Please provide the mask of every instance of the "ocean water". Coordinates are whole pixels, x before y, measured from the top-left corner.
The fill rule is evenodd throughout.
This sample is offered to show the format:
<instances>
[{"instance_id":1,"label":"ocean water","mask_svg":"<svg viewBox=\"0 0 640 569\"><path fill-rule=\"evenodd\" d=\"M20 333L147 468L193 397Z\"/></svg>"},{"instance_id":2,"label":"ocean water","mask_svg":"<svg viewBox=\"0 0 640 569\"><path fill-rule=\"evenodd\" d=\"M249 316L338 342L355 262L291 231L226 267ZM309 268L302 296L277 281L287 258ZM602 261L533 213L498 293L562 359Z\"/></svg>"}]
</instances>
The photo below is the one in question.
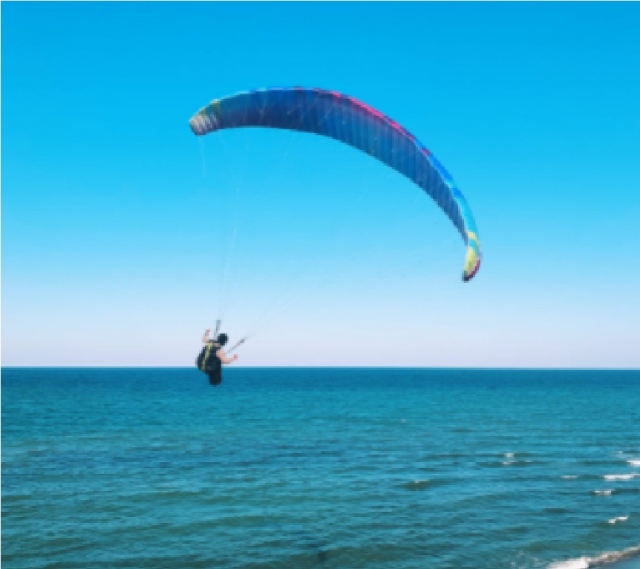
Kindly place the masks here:
<instances>
[{"instance_id":1,"label":"ocean water","mask_svg":"<svg viewBox=\"0 0 640 569\"><path fill-rule=\"evenodd\" d=\"M611 567L640 568L640 372L375 369L231 369L216 389L196 369L2 369L2 568L228 568L507 569Z\"/></svg>"}]
</instances>

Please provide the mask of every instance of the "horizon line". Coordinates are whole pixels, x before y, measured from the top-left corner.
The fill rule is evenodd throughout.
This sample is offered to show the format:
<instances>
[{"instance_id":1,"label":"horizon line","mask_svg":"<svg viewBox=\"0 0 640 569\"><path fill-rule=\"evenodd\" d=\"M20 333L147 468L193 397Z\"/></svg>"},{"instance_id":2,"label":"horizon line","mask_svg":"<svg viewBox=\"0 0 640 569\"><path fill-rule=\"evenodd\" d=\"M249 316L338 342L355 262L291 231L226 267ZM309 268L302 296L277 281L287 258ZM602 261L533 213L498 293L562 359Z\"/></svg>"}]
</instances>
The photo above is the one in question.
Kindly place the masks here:
<instances>
[{"instance_id":1,"label":"horizon line","mask_svg":"<svg viewBox=\"0 0 640 569\"><path fill-rule=\"evenodd\" d=\"M404 369L411 370L480 370L493 371L640 371L640 368L626 367L518 367L462 366L458 367L452 366L380 366L358 365L295 365L291 366L281 365L257 365L253 366L236 366L232 368L226 367L225 371L232 369L365 369L398 370ZM131 366L71 365L11 365L7 366L0 366L0 370L9 369L149 369L178 369L182 370L191 369L199 371L195 366Z\"/></svg>"}]
</instances>

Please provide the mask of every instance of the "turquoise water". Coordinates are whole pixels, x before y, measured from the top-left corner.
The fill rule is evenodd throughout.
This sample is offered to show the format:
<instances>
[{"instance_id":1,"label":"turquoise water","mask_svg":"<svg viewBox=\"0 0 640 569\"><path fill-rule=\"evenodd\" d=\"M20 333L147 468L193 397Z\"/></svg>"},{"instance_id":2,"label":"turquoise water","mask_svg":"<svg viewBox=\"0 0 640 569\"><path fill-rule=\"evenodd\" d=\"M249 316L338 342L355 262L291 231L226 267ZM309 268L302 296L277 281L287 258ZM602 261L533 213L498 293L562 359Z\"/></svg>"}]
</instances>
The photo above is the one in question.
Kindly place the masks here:
<instances>
[{"instance_id":1,"label":"turquoise water","mask_svg":"<svg viewBox=\"0 0 640 569\"><path fill-rule=\"evenodd\" d=\"M640 371L539 371L340 369L229 369L220 388L210 388L204 375L192 369L2 369L2 568L164 568L221 567L225 568L516 569L593 566L623 558L630 567L638 567L640 552Z\"/></svg>"}]
</instances>

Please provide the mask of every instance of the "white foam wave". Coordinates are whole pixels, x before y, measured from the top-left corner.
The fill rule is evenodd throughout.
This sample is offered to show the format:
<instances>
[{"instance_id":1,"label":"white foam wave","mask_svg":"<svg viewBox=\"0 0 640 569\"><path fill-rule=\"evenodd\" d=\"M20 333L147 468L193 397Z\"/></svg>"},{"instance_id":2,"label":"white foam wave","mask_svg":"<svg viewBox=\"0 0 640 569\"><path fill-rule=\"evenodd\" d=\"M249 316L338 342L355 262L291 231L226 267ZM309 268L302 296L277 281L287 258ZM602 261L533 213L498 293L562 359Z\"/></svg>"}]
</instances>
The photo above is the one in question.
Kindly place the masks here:
<instances>
[{"instance_id":1,"label":"white foam wave","mask_svg":"<svg viewBox=\"0 0 640 569\"><path fill-rule=\"evenodd\" d=\"M547 569L587 569L600 566L640 555L640 546L636 546L619 551L609 552L605 552L598 556L589 558L585 556L564 561L559 561L549 564Z\"/></svg>"},{"instance_id":2,"label":"white foam wave","mask_svg":"<svg viewBox=\"0 0 640 569\"><path fill-rule=\"evenodd\" d=\"M565 561L555 562L549 565L547 569L588 569L590 559L586 557L582 557Z\"/></svg>"},{"instance_id":3,"label":"white foam wave","mask_svg":"<svg viewBox=\"0 0 640 569\"><path fill-rule=\"evenodd\" d=\"M640 460L632 459L631 460L627 460L627 462L630 466L635 467L640 467Z\"/></svg>"},{"instance_id":4,"label":"white foam wave","mask_svg":"<svg viewBox=\"0 0 640 569\"><path fill-rule=\"evenodd\" d=\"M592 492L596 495L607 495L607 496L612 494L613 490L609 489L605 489L607 490L596 490Z\"/></svg>"},{"instance_id":5,"label":"white foam wave","mask_svg":"<svg viewBox=\"0 0 640 569\"><path fill-rule=\"evenodd\" d=\"M504 456L506 458L513 458L515 455L516 454L511 452L509 453L505 453Z\"/></svg>"},{"instance_id":6,"label":"white foam wave","mask_svg":"<svg viewBox=\"0 0 640 569\"><path fill-rule=\"evenodd\" d=\"M564 475L560 477L563 479L568 479L566 480L572 479L576 479L578 478L577 475Z\"/></svg>"},{"instance_id":7,"label":"white foam wave","mask_svg":"<svg viewBox=\"0 0 640 569\"><path fill-rule=\"evenodd\" d=\"M609 525L610 524L615 524L615 523L627 521L628 517L629 516L619 516L608 520Z\"/></svg>"},{"instance_id":8,"label":"white foam wave","mask_svg":"<svg viewBox=\"0 0 640 569\"><path fill-rule=\"evenodd\" d=\"M632 473L630 474L614 474L604 475L603 478L610 481L615 480L631 480L635 478L640 476L640 474L636 473Z\"/></svg>"}]
</instances>

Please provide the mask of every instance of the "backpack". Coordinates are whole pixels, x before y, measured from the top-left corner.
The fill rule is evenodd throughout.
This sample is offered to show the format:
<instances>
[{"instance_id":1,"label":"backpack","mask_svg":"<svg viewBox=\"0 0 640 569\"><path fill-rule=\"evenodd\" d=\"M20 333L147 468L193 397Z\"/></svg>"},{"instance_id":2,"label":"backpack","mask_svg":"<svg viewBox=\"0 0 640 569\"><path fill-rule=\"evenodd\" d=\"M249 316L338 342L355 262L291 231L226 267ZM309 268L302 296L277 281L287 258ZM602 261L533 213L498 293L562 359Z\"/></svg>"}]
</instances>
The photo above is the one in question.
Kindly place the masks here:
<instances>
[{"instance_id":1,"label":"backpack","mask_svg":"<svg viewBox=\"0 0 640 569\"><path fill-rule=\"evenodd\" d=\"M196 360L196 365L200 371L207 372L214 371L220 367L220 360L216 357L216 353L219 346L214 345L213 341L209 341L202 349Z\"/></svg>"}]
</instances>

